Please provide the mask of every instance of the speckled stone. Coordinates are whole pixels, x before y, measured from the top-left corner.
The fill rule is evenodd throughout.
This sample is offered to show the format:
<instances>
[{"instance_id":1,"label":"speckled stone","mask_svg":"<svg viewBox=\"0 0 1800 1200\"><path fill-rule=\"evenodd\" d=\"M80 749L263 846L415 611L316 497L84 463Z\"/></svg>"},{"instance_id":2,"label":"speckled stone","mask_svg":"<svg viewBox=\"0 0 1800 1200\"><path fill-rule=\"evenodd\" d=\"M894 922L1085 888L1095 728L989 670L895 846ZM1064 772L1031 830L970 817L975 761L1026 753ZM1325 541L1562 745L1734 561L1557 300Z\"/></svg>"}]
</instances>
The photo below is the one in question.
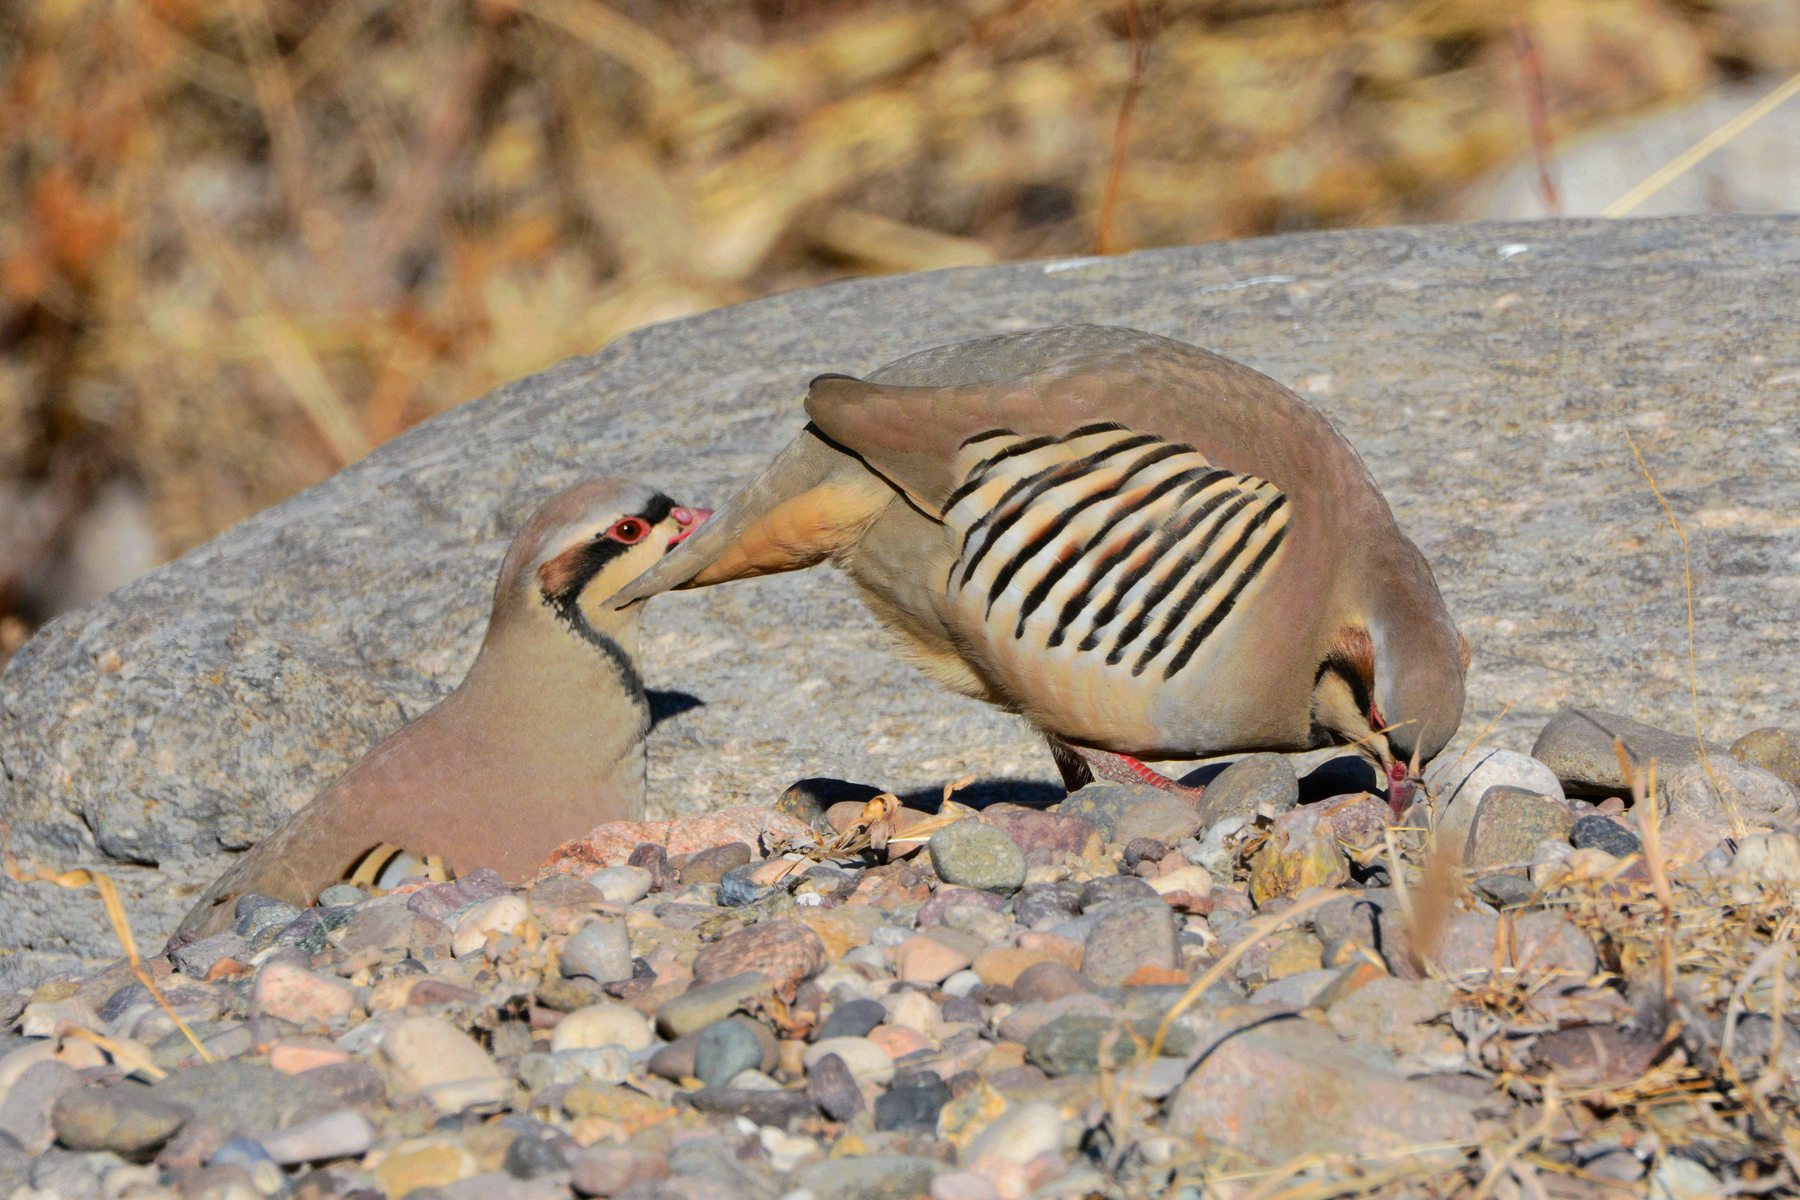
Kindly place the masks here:
<instances>
[{"instance_id":1,"label":"speckled stone","mask_svg":"<svg viewBox=\"0 0 1800 1200\"><path fill-rule=\"evenodd\" d=\"M1017 844L1001 829L971 820L962 820L933 834L928 845L931 861L940 878L951 884L1005 894L1016 892L1025 882L1027 866L1024 856Z\"/></svg>"}]
</instances>

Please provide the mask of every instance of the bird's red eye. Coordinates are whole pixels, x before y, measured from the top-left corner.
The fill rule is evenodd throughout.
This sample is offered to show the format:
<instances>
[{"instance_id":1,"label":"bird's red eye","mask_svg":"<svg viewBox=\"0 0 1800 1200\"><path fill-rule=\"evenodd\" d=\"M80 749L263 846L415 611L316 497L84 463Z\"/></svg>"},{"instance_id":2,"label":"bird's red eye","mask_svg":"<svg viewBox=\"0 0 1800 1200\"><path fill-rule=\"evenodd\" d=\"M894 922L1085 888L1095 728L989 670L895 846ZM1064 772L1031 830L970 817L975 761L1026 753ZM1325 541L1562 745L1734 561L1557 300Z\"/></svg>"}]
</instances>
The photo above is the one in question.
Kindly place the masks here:
<instances>
[{"instance_id":1,"label":"bird's red eye","mask_svg":"<svg viewBox=\"0 0 1800 1200\"><path fill-rule=\"evenodd\" d=\"M643 520L635 517L625 517L615 522L606 532L607 537L624 544L632 544L642 540L649 532L649 524Z\"/></svg>"}]
</instances>

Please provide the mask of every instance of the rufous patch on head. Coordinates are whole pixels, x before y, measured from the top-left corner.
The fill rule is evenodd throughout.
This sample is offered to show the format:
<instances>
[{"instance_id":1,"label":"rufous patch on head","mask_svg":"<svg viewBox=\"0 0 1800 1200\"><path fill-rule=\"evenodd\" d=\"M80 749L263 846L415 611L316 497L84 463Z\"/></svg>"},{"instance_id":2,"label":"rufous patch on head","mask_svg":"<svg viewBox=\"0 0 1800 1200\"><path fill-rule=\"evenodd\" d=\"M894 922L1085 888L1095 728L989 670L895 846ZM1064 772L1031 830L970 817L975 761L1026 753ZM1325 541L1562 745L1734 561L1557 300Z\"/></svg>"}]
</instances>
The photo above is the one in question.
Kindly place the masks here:
<instances>
[{"instance_id":1,"label":"rufous patch on head","mask_svg":"<svg viewBox=\"0 0 1800 1200\"><path fill-rule=\"evenodd\" d=\"M587 565L586 561L589 551L585 544L578 544L563 551L540 565L537 572L540 588L546 596L556 597L564 595L580 583Z\"/></svg>"},{"instance_id":2,"label":"rufous patch on head","mask_svg":"<svg viewBox=\"0 0 1800 1200\"><path fill-rule=\"evenodd\" d=\"M1364 626L1345 626L1336 631L1328 650L1329 656L1349 666L1366 688L1373 690L1375 681L1375 652L1371 635Z\"/></svg>"}]
</instances>

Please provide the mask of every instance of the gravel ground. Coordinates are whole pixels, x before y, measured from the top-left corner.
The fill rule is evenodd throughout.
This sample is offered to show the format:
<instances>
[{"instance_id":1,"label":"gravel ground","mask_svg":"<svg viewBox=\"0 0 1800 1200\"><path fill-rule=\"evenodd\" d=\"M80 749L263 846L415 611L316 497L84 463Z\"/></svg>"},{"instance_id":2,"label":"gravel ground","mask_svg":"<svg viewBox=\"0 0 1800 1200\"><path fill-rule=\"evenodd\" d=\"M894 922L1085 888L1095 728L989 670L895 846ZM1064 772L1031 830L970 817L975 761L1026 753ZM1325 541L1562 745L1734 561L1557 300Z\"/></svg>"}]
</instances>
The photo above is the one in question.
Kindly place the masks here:
<instances>
[{"instance_id":1,"label":"gravel ground","mask_svg":"<svg viewBox=\"0 0 1800 1200\"><path fill-rule=\"evenodd\" d=\"M1216 774L1197 806L1149 788L1094 785L1049 808L943 800L934 814L851 784L819 780L791 788L777 805L602 827L556 853L532 887L510 889L488 871L371 894L339 885L312 910L246 896L235 928L144 964L164 1004L124 964L4 999L13 1031L0 1051L0 1194L77 1197L540 1197L1017 1200L1021 1197L1431 1195L1554 1196L1792 1194L1800 1026L1783 1016L1798 981L1789 947L1800 871L1800 731L1770 727L1717 747L1600 712L1569 710L1543 728L1531 753L1482 748L1434 763L1426 798L1398 818L1340 760L1297 780L1286 758L1255 755Z\"/></svg>"}]
</instances>

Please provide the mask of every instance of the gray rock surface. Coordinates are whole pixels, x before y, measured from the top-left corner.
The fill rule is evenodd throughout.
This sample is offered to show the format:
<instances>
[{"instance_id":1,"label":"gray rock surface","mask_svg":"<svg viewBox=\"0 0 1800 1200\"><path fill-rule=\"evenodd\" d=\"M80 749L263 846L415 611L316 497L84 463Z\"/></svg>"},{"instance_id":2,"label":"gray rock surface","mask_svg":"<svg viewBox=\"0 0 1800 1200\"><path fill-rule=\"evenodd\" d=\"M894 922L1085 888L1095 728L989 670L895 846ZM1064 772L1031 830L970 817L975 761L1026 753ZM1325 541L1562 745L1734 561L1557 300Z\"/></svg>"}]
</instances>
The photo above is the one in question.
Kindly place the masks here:
<instances>
[{"instance_id":1,"label":"gray rock surface","mask_svg":"<svg viewBox=\"0 0 1800 1200\"><path fill-rule=\"evenodd\" d=\"M1791 448L1800 438L1800 346L1791 335L1792 281L1800 271L1800 219L1688 218L1664 221L1534 223L1311 234L1130 255L871 280L793 293L652 328L426 423L353 467L100 602L51 623L0 676L0 810L17 850L60 867L99 863L120 882L141 943L153 945L234 851L265 835L377 739L444 693L471 661L506 536L545 493L596 470L643 476L692 503L722 502L793 434L804 382L823 370L861 372L920 348L994 331L1075 320L1123 323L1197 342L1267 371L1319 404L1359 448L1406 528L1425 550L1476 653L1465 737L1510 705L1485 743L1523 748L1550 714L1572 703L1608 708L1674 726L1687 705L1681 552L1623 440L1633 434L1693 540L1701 711L1710 737L1787 720L1800 677L1800 628L1791 621L1800 506ZM1040 741L1016 720L942 693L893 655L846 582L824 570L663 599L649 609L642 658L649 684L703 701L664 720L651 739L650 796L664 813L774 797L793 779L821 774L931 793L964 774L1044 785L1056 778ZM9 979L116 949L96 896L0 880Z\"/></svg>"},{"instance_id":2,"label":"gray rock surface","mask_svg":"<svg viewBox=\"0 0 1800 1200\"><path fill-rule=\"evenodd\" d=\"M1614 744L1623 743L1634 773L1645 772L1653 759L1663 775L1700 760L1702 746L1690 732L1678 733L1616 714L1588 708L1572 708L1557 714L1538 734L1530 754L1550 769L1566 788L1575 792L1626 792L1630 785ZM1730 754L1726 747L1708 741L1704 747L1706 757L1721 758Z\"/></svg>"}]
</instances>

